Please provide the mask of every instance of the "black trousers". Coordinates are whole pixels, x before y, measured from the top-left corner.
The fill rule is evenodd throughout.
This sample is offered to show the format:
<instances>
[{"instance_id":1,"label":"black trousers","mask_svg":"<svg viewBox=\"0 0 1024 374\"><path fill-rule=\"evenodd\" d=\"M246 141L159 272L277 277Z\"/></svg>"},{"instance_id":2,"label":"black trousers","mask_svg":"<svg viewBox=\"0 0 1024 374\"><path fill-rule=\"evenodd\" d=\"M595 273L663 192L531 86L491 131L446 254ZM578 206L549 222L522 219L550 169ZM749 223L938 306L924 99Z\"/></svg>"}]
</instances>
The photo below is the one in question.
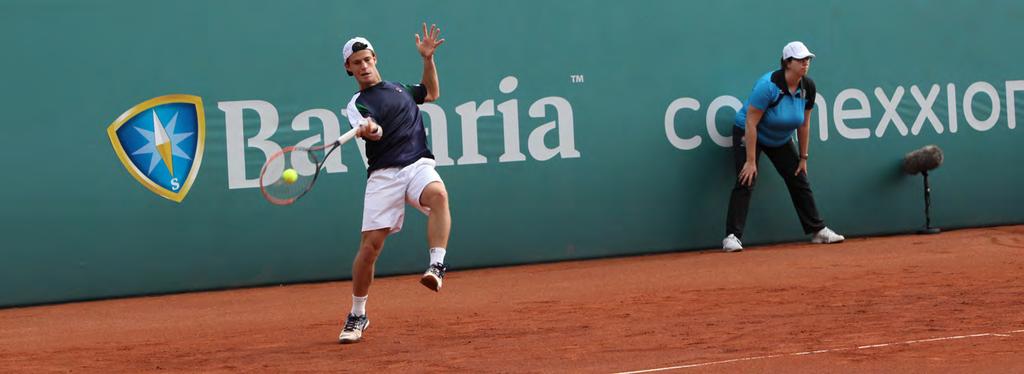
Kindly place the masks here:
<instances>
[{"instance_id":1,"label":"black trousers","mask_svg":"<svg viewBox=\"0 0 1024 374\"><path fill-rule=\"evenodd\" d=\"M784 180L805 234L815 233L826 226L820 217L809 184L806 173L794 175L800 161L795 142L791 140L787 143L778 147L769 147L758 144L755 159L760 167L759 159L762 152L768 156L777 171ZM726 223L726 235L733 234L738 238L742 238L752 193L756 184L756 179L748 186L741 185L738 176L746 160L746 145L744 139L744 130L733 126L733 145L734 161L737 179L731 194ZM763 174L762 168L758 167L758 176Z\"/></svg>"}]
</instances>

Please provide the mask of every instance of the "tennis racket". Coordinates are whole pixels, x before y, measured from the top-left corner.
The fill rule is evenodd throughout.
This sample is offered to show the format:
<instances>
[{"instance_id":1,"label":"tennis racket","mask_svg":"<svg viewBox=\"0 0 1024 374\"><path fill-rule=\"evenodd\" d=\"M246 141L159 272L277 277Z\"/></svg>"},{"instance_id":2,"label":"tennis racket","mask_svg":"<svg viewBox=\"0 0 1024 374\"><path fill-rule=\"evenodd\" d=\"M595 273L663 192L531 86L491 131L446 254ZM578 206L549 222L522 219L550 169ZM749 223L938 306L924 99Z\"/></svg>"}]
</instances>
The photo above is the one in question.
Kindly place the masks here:
<instances>
[{"instance_id":1,"label":"tennis racket","mask_svg":"<svg viewBox=\"0 0 1024 374\"><path fill-rule=\"evenodd\" d=\"M272 155L263 166L260 173L259 183L262 195L269 202L276 205L290 205L309 192L312 188L323 168L323 164L329 155L342 145L355 137L356 128L352 128L331 143L322 145L309 147L289 146Z\"/></svg>"}]
</instances>

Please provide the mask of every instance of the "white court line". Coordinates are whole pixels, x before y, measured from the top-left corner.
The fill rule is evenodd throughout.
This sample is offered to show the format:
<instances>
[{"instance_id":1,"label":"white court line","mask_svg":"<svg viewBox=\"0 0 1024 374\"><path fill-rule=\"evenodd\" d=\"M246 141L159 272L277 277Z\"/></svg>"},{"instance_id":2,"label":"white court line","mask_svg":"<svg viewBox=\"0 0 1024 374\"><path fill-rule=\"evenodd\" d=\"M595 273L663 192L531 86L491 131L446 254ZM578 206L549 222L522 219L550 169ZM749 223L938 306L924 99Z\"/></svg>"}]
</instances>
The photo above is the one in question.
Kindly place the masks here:
<instances>
[{"instance_id":1,"label":"white court line","mask_svg":"<svg viewBox=\"0 0 1024 374\"><path fill-rule=\"evenodd\" d=\"M1003 333L984 333L914 340L900 342L876 344L860 346L853 348L843 348L825 349L792 353L766 355L700 363L643 370L623 372L615 373L618 374L636 374L683 369L723 364L746 361L768 359L789 356L801 356L836 352L857 349L868 349L900 345L906 345L941 341L993 336L1002 337L1008 337L1012 334L1024 333L1024 330L1015 330Z\"/></svg>"}]
</instances>

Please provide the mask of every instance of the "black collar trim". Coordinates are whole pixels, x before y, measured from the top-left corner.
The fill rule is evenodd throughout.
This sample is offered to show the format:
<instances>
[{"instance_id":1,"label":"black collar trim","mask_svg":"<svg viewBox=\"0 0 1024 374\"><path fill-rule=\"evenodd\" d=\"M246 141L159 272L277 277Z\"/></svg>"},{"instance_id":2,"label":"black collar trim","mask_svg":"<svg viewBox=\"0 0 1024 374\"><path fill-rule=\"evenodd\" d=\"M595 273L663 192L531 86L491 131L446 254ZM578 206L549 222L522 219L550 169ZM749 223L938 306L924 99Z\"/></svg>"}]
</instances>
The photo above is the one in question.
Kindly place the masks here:
<instances>
[{"instance_id":1,"label":"black collar trim","mask_svg":"<svg viewBox=\"0 0 1024 374\"><path fill-rule=\"evenodd\" d=\"M781 91L785 95L791 95L788 89L785 77L784 70L780 69L773 72L770 79ZM803 85L803 78L800 83L799 81L797 88L801 94L805 94L802 91L804 90Z\"/></svg>"}]
</instances>

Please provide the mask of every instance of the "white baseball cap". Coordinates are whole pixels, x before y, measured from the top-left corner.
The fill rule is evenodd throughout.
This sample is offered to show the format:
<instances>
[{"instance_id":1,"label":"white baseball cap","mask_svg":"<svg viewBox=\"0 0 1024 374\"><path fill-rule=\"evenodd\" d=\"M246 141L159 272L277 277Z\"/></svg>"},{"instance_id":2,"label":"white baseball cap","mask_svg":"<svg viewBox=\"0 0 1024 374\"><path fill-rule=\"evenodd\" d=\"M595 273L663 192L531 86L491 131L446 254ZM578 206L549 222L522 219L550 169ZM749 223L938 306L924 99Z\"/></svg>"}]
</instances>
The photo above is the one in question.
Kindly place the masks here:
<instances>
[{"instance_id":1,"label":"white baseball cap","mask_svg":"<svg viewBox=\"0 0 1024 374\"><path fill-rule=\"evenodd\" d=\"M808 57L815 57L802 42L798 41L794 41L787 44L783 49L783 54L782 58L786 59L790 58L801 59Z\"/></svg>"},{"instance_id":2,"label":"white baseball cap","mask_svg":"<svg viewBox=\"0 0 1024 374\"><path fill-rule=\"evenodd\" d=\"M343 53L344 61L347 62L348 58L354 53L352 49L354 44L358 42L367 45L366 50L374 51L373 47L367 39L363 37L356 37L351 39L344 45L343 49Z\"/></svg>"}]
</instances>

